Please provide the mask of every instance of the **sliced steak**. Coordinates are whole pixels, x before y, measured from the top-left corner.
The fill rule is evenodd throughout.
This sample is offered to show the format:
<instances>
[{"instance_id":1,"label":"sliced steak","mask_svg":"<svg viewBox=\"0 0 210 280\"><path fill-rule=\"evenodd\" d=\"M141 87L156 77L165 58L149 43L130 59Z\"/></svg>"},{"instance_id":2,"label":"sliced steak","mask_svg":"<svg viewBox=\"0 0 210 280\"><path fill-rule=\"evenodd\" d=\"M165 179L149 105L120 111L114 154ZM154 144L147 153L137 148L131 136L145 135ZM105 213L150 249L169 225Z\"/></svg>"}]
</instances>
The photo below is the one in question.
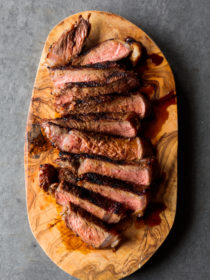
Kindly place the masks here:
<instances>
[{"instance_id":1,"label":"sliced steak","mask_svg":"<svg viewBox=\"0 0 210 280\"><path fill-rule=\"evenodd\" d=\"M115 247L119 244L120 238L119 234L114 230L110 230L108 226L106 225L99 219L75 204L71 203L69 208L66 214L65 219L66 225L73 231L86 243L96 248L100 248Z\"/></svg>"},{"instance_id":2,"label":"sliced steak","mask_svg":"<svg viewBox=\"0 0 210 280\"><path fill-rule=\"evenodd\" d=\"M69 168L60 168L59 171L59 176L58 174L59 182L63 182L64 181L68 182L72 184L76 184L77 182L77 178L75 174L73 174Z\"/></svg>"},{"instance_id":3,"label":"sliced steak","mask_svg":"<svg viewBox=\"0 0 210 280\"><path fill-rule=\"evenodd\" d=\"M135 137L140 126L140 123L138 118L135 114L131 113L101 113L97 114L88 114L74 115L70 115L60 118L49 120L50 122L66 128L76 129L86 131L98 132L106 134L116 135L126 137Z\"/></svg>"},{"instance_id":4,"label":"sliced steak","mask_svg":"<svg viewBox=\"0 0 210 280\"><path fill-rule=\"evenodd\" d=\"M130 209L135 212L136 216L137 215L141 217L148 204L150 197L150 189L145 186L141 186L133 184L116 179L111 178L106 176L102 176L94 173L88 173L84 175L82 180L77 183L82 185L83 187L92 191L99 193L105 197L110 198L123 204L126 208Z\"/></svg>"},{"instance_id":5,"label":"sliced steak","mask_svg":"<svg viewBox=\"0 0 210 280\"><path fill-rule=\"evenodd\" d=\"M153 158L145 159L141 160L138 164L117 164L100 160L87 158L82 160L80 166L78 170L78 176L81 176L87 173L95 173L103 175L130 182L138 185L142 185L149 186L156 175L158 170L157 161Z\"/></svg>"},{"instance_id":6,"label":"sliced steak","mask_svg":"<svg viewBox=\"0 0 210 280\"><path fill-rule=\"evenodd\" d=\"M138 77L131 71L127 72L116 73L112 78L112 79L108 79L104 82L87 82L69 83L65 84L65 88L63 89L55 88L53 93L56 97L56 105L64 105L75 100L82 100L82 99L96 96L100 96L115 93L113 94L119 93L117 94L124 93L136 89L140 84ZM115 80L113 80L114 76Z\"/></svg>"},{"instance_id":7,"label":"sliced steak","mask_svg":"<svg viewBox=\"0 0 210 280\"><path fill-rule=\"evenodd\" d=\"M65 104L64 106L60 105L56 105L56 109L61 115L72 114L90 113L121 112L126 113L131 112L135 113L141 118L147 117L150 112L150 104L148 100L139 92L131 94L122 96L115 95L103 96L94 98L90 98L82 100L78 100L75 102Z\"/></svg>"},{"instance_id":8,"label":"sliced steak","mask_svg":"<svg viewBox=\"0 0 210 280\"><path fill-rule=\"evenodd\" d=\"M57 170L53 165L49 164L41 164L39 168L39 183L41 188L45 191L51 193L53 193L58 185L58 174Z\"/></svg>"},{"instance_id":9,"label":"sliced steak","mask_svg":"<svg viewBox=\"0 0 210 280\"><path fill-rule=\"evenodd\" d=\"M78 165L76 161L72 157L68 157L62 156L60 157L55 160L56 164L58 164L61 168L70 170L72 174L76 176L77 174Z\"/></svg>"},{"instance_id":10,"label":"sliced steak","mask_svg":"<svg viewBox=\"0 0 210 280\"><path fill-rule=\"evenodd\" d=\"M104 197L99 194L93 192L82 187L74 185L70 183L65 181L60 183L55 193L56 202L61 205L65 206L70 202L78 205L87 211L96 216L102 220L108 223L116 223L120 221L125 215L125 209L121 204L110 199Z\"/></svg>"},{"instance_id":11,"label":"sliced steak","mask_svg":"<svg viewBox=\"0 0 210 280\"><path fill-rule=\"evenodd\" d=\"M89 50L84 54L76 58L72 61L72 65L86 65L104 62L109 61L117 61L127 57L130 55L132 50L130 45L127 43L119 39L110 39L100 43L91 49Z\"/></svg>"},{"instance_id":12,"label":"sliced steak","mask_svg":"<svg viewBox=\"0 0 210 280\"><path fill-rule=\"evenodd\" d=\"M125 70L123 68L117 67L113 67L102 69L104 68L99 68L94 66L90 67L80 67L74 68L76 67L67 66L69 67L64 67L54 68L49 69L50 77L53 83L55 88L62 88L66 86L66 84L70 83L74 83L76 85L83 85L90 82L93 85L111 83L118 80L123 77L127 75Z\"/></svg>"},{"instance_id":13,"label":"sliced steak","mask_svg":"<svg viewBox=\"0 0 210 280\"><path fill-rule=\"evenodd\" d=\"M90 14L87 19L86 21L82 16L79 16L79 21L74 24L73 24L71 28L63 33L59 39L50 46L46 59L47 64L51 67L59 66L68 64L71 60L81 52L84 45L85 41L88 36L90 28L89 20Z\"/></svg>"},{"instance_id":14,"label":"sliced steak","mask_svg":"<svg viewBox=\"0 0 210 280\"><path fill-rule=\"evenodd\" d=\"M104 156L114 160L138 161L144 157L148 156L152 154L151 146L144 140L138 137L125 139L103 135L83 132L79 131L73 129L69 131L65 128L62 128L52 123L46 121L42 123L46 135L54 146L56 146L60 151L76 154L80 154L82 153L87 154Z\"/></svg>"},{"instance_id":15,"label":"sliced steak","mask_svg":"<svg viewBox=\"0 0 210 280\"><path fill-rule=\"evenodd\" d=\"M56 97L56 104L59 105L64 105L69 103L75 100L82 100L86 98L105 95L114 93L114 94L118 93L119 94L128 92L137 88L141 85L140 84L138 77L132 72L128 72L128 71L125 73L121 73L121 76L118 80L114 81L109 80L104 83L97 82L75 83L69 83L65 84L63 89L58 88L54 89L53 93Z\"/></svg>"}]
</instances>

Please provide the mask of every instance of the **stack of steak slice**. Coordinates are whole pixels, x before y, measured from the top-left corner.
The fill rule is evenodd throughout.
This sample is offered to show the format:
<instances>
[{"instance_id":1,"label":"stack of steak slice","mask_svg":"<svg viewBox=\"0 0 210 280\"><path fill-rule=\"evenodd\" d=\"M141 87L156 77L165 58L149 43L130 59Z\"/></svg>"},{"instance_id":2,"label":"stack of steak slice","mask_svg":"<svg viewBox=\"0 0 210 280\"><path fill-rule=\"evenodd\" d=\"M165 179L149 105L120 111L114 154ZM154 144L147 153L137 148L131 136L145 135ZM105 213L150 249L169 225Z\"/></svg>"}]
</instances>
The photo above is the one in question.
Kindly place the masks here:
<instances>
[{"instance_id":1,"label":"stack of steak slice","mask_svg":"<svg viewBox=\"0 0 210 280\"><path fill-rule=\"evenodd\" d=\"M40 187L45 191L54 195L57 203L65 207L65 224L83 239L87 243L97 248L113 247L117 246L121 238L115 226L128 215L142 216L150 200L151 194L151 186L158 174L158 166L157 161L153 154L153 149L150 143L138 134L141 129L141 121L150 114L151 107L149 102L139 89L141 84L138 75L128 67L129 63L122 64L126 59L131 61L132 65L136 65L142 54L142 44L130 38L124 41L119 39L110 39L100 43L87 51L82 52L83 47L90 30L89 16L86 21L80 16L78 22L69 30L65 32L50 48L47 59L49 74L54 86L52 93L55 100L55 109L61 116L55 119L44 119L41 124L44 134L60 152L60 157L55 161L56 167L49 164L41 165L39 173Z\"/></svg>"}]
</instances>

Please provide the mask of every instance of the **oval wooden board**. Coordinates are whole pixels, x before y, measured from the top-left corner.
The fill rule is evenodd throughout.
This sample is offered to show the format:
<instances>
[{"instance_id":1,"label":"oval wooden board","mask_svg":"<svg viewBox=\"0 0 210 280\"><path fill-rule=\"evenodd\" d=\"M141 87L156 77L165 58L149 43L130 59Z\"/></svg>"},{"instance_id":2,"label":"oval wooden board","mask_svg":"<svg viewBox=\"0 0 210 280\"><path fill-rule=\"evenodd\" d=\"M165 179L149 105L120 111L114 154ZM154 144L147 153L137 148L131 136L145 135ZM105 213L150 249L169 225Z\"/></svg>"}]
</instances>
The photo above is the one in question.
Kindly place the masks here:
<instances>
[{"instance_id":1,"label":"oval wooden board","mask_svg":"<svg viewBox=\"0 0 210 280\"><path fill-rule=\"evenodd\" d=\"M142 42L146 49L148 54L152 54L161 59L158 63L152 58L147 60L147 65L143 76L145 80L156 85L156 92L149 97L162 100L172 93L175 94L175 85L172 72L165 57L157 46L141 29L122 17L107 12L91 11L85 11L71 16L65 19L52 29L46 41L41 57L34 86L29 112L26 131L25 152L25 164L26 196L29 222L34 236L47 255L64 271L80 279L120 279L132 273L141 267L155 253L167 236L173 224L176 210L177 190L177 114L176 96L174 102L161 105L157 111L158 119L151 124L149 136L151 140L157 147L157 153L163 176L155 196L155 201L163 202L166 207L160 214L161 221L159 225L153 226L143 220L138 225L134 221L125 233L125 239L117 251L107 250L95 250L85 244L69 230L65 226L60 216L61 209L50 196L40 190L38 182L38 168L41 163L52 163L59 153L48 144L42 146L43 139L37 140L41 148L37 148L33 137L36 132L36 123L43 118L52 118L56 117L53 107L51 92L52 87L44 61L49 47L61 34L64 30L69 28L77 19L80 13L85 19L90 12L91 14L90 20L92 27L87 43L87 48L99 42L111 38L123 38L130 36Z\"/></svg>"}]
</instances>

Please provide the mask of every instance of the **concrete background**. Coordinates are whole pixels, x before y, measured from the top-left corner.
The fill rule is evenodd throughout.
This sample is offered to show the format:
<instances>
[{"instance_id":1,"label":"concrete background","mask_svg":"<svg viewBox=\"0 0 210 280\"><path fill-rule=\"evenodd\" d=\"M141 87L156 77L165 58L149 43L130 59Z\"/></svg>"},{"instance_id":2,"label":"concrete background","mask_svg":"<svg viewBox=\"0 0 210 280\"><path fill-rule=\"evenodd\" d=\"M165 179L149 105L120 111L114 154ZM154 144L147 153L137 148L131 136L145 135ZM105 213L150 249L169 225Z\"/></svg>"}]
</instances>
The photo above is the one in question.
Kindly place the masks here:
<instances>
[{"instance_id":1,"label":"concrete background","mask_svg":"<svg viewBox=\"0 0 210 280\"><path fill-rule=\"evenodd\" d=\"M176 1L163 0L127 1L113 1L79 0L75 1L9 0L5 1L0 0L0 113L1 117L0 128L1 165L0 188L0 205L1 209L0 230L0 280L33 280L37 279L46 280L54 280L75 279L66 274L50 261L38 245L33 237L28 225L25 201L24 172L23 158L24 136L28 108L36 72L44 42L48 33L52 27L65 17L83 10L104 10L119 14L138 25L154 39L166 56L173 69L175 75L177 86L179 109L179 183L178 209L175 224L169 236L163 246L141 270L126 278L130 280L139 279L177 279L210 279L210 174L209 170L210 164L210 71L210 1L206 0Z\"/></svg>"}]
</instances>

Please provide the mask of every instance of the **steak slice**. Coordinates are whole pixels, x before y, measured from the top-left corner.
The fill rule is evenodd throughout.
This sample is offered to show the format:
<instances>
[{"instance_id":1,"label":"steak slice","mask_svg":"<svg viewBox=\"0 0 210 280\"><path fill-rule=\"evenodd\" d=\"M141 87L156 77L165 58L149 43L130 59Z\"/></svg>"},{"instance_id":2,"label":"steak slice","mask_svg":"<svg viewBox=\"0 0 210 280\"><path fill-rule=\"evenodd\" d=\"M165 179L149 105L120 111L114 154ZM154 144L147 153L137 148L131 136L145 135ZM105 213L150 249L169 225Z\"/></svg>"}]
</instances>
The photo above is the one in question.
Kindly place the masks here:
<instances>
[{"instance_id":1,"label":"steak slice","mask_svg":"<svg viewBox=\"0 0 210 280\"><path fill-rule=\"evenodd\" d=\"M61 168L62 169L68 169L75 177L77 174L78 165L74 158L70 157L69 157L62 155L62 156L58 158L55 160L56 164L58 164Z\"/></svg>"},{"instance_id":2,"label":"steak slice","mask_svg":"<svg viewBox=\"0 0 210 280\"><path fill-rule=\"evenodd\" d=\"M74 100L82 99L90 97L105 95L115 93L125 93L135 89L139 87L140 83L138 77L134 73L130 71L125 72L120 74L119 79L115 80L117 81L108 80L104 82L97 82L75 83L70 83L64 84L64 88L55 88L53 93L56 97L56 105L63 105L68 103Z\"/></svg>"},{"instance_id":3,"label":"steak slice","mask_svg":"<svg viewBox=\"0 0 210 280\"><path fill-rule=\"evenodd\" d=\"M66 86L66 84L71 83L75 83L81 85L85 83L91 82L92 85L110 83L120 79L121 78L126 76L126 71L122 68L118 67L102 68L104 67L100 68L93 66L89 67L83 66L85 67L80 67L74 68L76 67L67 66L69 67L49 68L50 77L53 83L55 88L62 88Z\"/></svg>"},{"instance_id":4,"label":"steak slice","mask_svg":"<svg viewBox=\"0 0 210 280\"><path fill-rule=\"evenodd\" d=\"M69 208L66 214L65 219L66 225L73 231L86 243L96 248L105 248L109 247L114 248L119 244L120 238L119 234L114 230L109 229L109 226L104 224L101 220L96 217L78 206L70 202Z\"/></svg>"},{"instance_id":5,"label":"steak slice","mask_svg":"<svg viewBox=\"0 0 210 280\"><path fill-rule=\"evenodd\" d=\"M41 164L39 168L39 172L38 177L39 175L39 180L40 188L41 188L46 192L53 193L57 187L58 185L58 174L57 170L53 165L49 164Z\"/></svg>"},{"instance_id":6,"label":"steak slice","mask_svg":"<svg viewBox=\"0 0 210 280\"><path fill-rule=\"evenodd\" d=\"M142 216L148 204L150 197L150 192L149 188L145 186L141 186L133 184L116 179L111 178L106 176L102 176L94 173L88 173L83 176L82 180L77 183L82 185L83 187L92 191L98 193L108 198L110 198L123 204L127 208L132 210L137 216Z\"/></svg>"},{"instance_id":7,"label":"steak slice","mask_svg":"<svg viewBox=\"0 0 210 280\"><path fill-rule=\"evenodd\" d=\"M80 14L78 22L72 25L72 27L61 35L59 39L50 46L46 59L47 64L51 67L54 67L68 64L71 60L81 52L84 45L85 41L88 36L90 29L89 19L90 15L89 14L87 20L86 21Z\"/></svg>"},{"instance_id":8,"label":"steak slice","mask_svg":"<svg viewBox=\"0 0 210 280\"><path fill-rule=\"evenodd\" d=\"M110 39L100 43L86 52L86 53L76 58L72 61L72 65L87 65L104 62L109 61L117 61L127 57L130 55L132 50L129 44L119 39Z\"/></svg>"},{"instance_id":9,"label":"steak slice","mask_svg":"<svg viewBox=\"0 0 210 280\"><path fill-rule=\"evenodd\" d=\"M80 154L82 153L87 154L104 156L114 160L118 160L137 161L143 158L143 157L151 155L151 146L144 140L138 137L125 139L103 135L96 134L83 132L79 131L73 129L69 131L65 128L60 127L50 122L46 121L42 123L46 135L54 146L56 146L60 151L76 154Z\"/></svg>"},{"instance_id":10,"label":"steak slice","mask_svg":"<svg viewBox=\"0 0 210 280\"><path fill-rule=\"evenodd\" d=\"M69 114L94 113L117 112L125 113L132 112L137 114L141 118L148 116L150 112L150 102L139 92L131 94L122 96L114 95L103 96L94 98L90 98L82 100L78 100L75 102L65 104L64 106L60 105L56 105L56 111L63 115Z\"/></svg>"},{"instance_id":11,"label":"steak slice","mask_svg":"<svg viewBox=\"0 0 210 280\"><path fill-rule=\"evenodd\" d=\"M69 168L61 168L57 169L59 170L59 176L58 174L59 182L63 182L64 181L68 182L72 184L76 184L77 182L77 178L75 174L73 174Z\"/></svg>"},{"instance_id":12,"label":"steak slice","mask_svg":"<svg viewBox=\"0 0 210 280\"><path fill-rule=\"evenodd\" d=\"M100 160L87 158L82 160L80 166L78 170L78 176L83 177L81 176L87 173L95 173L106 176L133 183L138 185L142 185L149 186L154 178L155 178L158 170L157 167L157 162L154 158L150 158L141 160L138 164L117 164Z\"/></svg>"},{"instance_id":13,"label":"steak slice","mask_svg":"<svg viewBox=\"0 0 210 280\"><path fill-rule=\"evenodd\" d=\"M110 199L104 197L97 193L95 193L82 187L74 185L69 182L64 181L60 183L55 193L56 202L61 205L65 206L70 202L80 206L87 211L96 216L102 220L108 223L118 223L125 215L125 209L121 204Z\"/></svg>"},{"instance_id":14,"label":"steak slice","mask_svg":"<svg viewBox=\"0 0 210 280\"><path fill-rule=\"evenodd\" d=\"M140 123L138 118L135 114L131 113L101 113L97 114L90 114L70 115L60 118L49 120L50 122L66 128L76 129L80 130L89 131L121 136L126 137L135 137L140 126Z\"/></svg>"}]
</instances>

